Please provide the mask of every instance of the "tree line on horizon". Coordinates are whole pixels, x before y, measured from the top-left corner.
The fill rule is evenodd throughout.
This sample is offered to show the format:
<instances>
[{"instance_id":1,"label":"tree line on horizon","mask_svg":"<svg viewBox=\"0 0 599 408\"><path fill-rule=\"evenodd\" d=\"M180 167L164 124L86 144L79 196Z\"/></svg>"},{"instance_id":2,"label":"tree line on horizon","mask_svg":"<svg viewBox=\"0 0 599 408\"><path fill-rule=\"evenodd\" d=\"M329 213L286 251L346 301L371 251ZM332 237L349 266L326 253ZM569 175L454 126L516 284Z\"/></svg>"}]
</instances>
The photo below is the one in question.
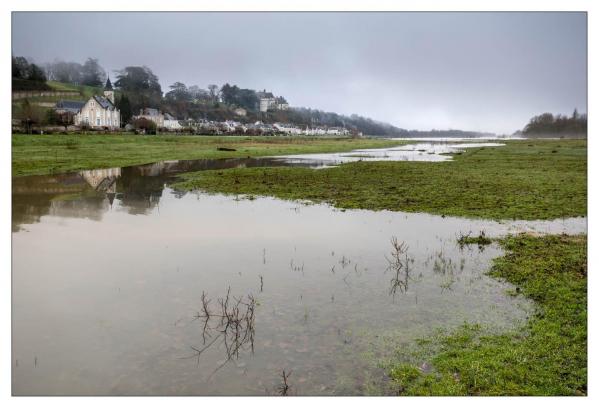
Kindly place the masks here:
<instances>
[{"instance_id":1,"label":"tree line on horizon","mask_svg":"<svg viewBox=\"0 0 599 408\"><path fill-rule=\"evenodd\" d=\"M545 113L533 117L524 128L520 133L527 137L587 137L587 114L579 114L575 108L571 116L559 114L555 115L549 113Z\"/></svg>"}]
</instances>

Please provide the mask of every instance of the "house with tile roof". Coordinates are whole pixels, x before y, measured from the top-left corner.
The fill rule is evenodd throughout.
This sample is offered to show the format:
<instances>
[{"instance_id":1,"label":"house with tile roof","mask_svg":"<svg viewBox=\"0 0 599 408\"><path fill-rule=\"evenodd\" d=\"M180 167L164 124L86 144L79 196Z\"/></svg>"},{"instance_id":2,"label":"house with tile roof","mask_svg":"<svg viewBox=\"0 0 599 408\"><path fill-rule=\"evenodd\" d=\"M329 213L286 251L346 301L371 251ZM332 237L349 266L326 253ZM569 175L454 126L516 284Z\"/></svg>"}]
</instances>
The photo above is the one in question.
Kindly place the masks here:
<instances>
[{"instance_id":1,"label":"house with tile roof","mask_svg":"<svg viewBox=\"0 0 599 408\"><path fill-rule=\"evenodd\" d=\"M95 95L86 101L80 101L60 100L55 106L56 113L63 114L67 113L73 115L73 124L77 126L88 126L94 128L105 128L112 129L119 128L121 123L120 118L120 112L114 103L114 92L108 79L103 96Z\"/></svg>"}]
</instances>

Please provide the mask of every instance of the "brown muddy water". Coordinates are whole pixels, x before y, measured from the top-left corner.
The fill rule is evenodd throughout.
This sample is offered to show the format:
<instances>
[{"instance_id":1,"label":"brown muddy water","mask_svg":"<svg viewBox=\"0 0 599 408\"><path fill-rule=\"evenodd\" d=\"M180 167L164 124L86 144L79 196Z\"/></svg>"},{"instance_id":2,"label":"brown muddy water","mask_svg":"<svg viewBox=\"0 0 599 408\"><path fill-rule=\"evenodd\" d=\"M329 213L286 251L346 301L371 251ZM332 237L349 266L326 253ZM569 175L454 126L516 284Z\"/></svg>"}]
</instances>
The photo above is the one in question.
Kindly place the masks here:
<instances>
[{"instance_id":1,"label":"brown muddy water","mask_svg":"<svg viewBox=\"0 0 599 408\"><path fill-rule=\"evenodd\" d=\"M12 389L14 395L276 395L283 369L289 373L290 393L298 395L349 395L384 391L385 371L377 365L400 347L439 328L454 328L465 322L478 322L500 331L522 323L533 307L525 298L506 295L511 286L485 276L493 258L502 255L498 246L460 248L455 241L457 233L483 230L491 236L526 230L573 233L586 231L586 218L550 222L504 223L382 211L340 211L325 205L308 205L268 198L245 200L230 196L178 192L167 186L179 171L271 164L267 161L241 160L166 162L142 166L13 179L12 294Z\"/></svg>"}]
</instances>

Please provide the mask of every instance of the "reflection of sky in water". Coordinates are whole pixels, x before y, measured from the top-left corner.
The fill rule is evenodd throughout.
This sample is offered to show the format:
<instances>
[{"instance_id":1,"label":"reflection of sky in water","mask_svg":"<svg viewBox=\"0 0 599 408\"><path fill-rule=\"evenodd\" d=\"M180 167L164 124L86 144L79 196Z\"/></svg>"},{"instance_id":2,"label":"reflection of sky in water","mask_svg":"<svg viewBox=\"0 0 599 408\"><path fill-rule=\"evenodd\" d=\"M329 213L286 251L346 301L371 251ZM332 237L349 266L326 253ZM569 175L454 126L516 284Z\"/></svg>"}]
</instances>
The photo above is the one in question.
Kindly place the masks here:
<instances>
[{"instance_id":1,"label":"reflection of sky in water","mask_svg":"<svg viewBox=\"0 0 599 408\"><path fill-rule=\"evenodd\" d=\"M501 143L481 142L471 143L417 143L391 148L369 149L361 149L343 153L327 153L305 154L274 156L287 163L297 164L302 163L307 164L312 162L319 165L318 167L325 167L347 163L361 161L418 161L435 162L452 160L451 154L461 152L466 148L487 147L499 147L505 145Z\"/></svg>"},{"instance_id":2,"label":"reflection of sky in water","mask_svg":"<svg viewBox=\"0 0 599 408\"><path fill-rule=\"evenodd\" d=\"M388 335L395 342L412 341L438 327L455 327L466 321L483 323L499 328L519 323L531 306L522 298L505 296L506 285L483 275L493 258L502 254L495 244L481 251L476 247L460 249L456 244L456 234L484 230L489 236L524 231L586 233L586 218L539 222L497 222L384 211L337 210L325 205L305 205L263 197L252 201L217 195L175 192L166 186L181 169L222 168L240 165L264 165L255 161L193 161L156 163L152 165L13 180L13 390L14 394L261 394L274 392L282 369L294 371L290 381L298 394L347 394L363 392L364 376L374 365L360 357L367 351L382 357L394 349L380 339ZM223 344L209 348L199 360L182 358L203 345L201 325L192 318L200 308L202 291L216 304L230 286L233 296L255 295L257 301L254 354L246 350L210 378L211 374L226 358ZM392 236L406 243L410 260L408 276L388 270ZM394 278L408 283L393 291Z\"/></svg>"}]
</instances>

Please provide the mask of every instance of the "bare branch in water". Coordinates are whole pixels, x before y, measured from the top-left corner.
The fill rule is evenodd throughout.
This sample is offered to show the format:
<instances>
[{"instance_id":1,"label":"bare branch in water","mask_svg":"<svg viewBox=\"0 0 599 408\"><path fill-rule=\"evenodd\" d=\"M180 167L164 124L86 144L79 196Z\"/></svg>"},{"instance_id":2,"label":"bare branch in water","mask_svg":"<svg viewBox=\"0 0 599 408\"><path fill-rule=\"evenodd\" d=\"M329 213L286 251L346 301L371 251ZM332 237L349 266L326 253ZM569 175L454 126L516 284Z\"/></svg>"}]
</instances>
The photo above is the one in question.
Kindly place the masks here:
<instances>
[{"instance_id":1,"label":"bare branch in water","mask_svg":"<svg viewBox=\"0 0 599 408\"><path fill-rule=\"evenodd\" d=\"M209 377L213 375L232 359L239 359L240 351L247 350L254 352L255 316L256 299L250 294L245 297L238 298L232 295L229 287L225 297L217 300L217 309L213 310L210 306L210 301L203 291L201 299L202 303L202 311L196 313L192 321L200 320L203 324L202 336L204 347L200 348L191 346L194 354L185 358L197 358L198 365L202 353L213 345L220 339L225 348L226 354L226 360L216 368ZM206 338L212 338L208 343Z\"/></svg>"},{"instance_id":2,"label":"bare branch in water","mask_svg":"<svg viewBox=\"0 0 599 408\"><path fill-rule=\"evenodd\" d=\"M289 392L290 388L288 381L289 376L291 375L291 370L288 374L284 369L282 372L282 383L277 387L277 391L279 395L283 396L287 396Z\"/></svg>"},{"instance_id":3,"label":"bare branch in water","mask_svg":"<svg viewBox=\"0 0 599 408\"><path fill-rule=\"evenodd\" d=\"M398 241L397 237L393 236L391 239L391 244L393 249L391 253L391 258L386 257L389 264L386 270L391 270L394 274L390 282L390 287L389 294L395 296L398 289L403 293L407 292L410 278L410 270L409 266L410 260L407 252L409 247L403 242Z\"/></svg>"}]
</instances>

